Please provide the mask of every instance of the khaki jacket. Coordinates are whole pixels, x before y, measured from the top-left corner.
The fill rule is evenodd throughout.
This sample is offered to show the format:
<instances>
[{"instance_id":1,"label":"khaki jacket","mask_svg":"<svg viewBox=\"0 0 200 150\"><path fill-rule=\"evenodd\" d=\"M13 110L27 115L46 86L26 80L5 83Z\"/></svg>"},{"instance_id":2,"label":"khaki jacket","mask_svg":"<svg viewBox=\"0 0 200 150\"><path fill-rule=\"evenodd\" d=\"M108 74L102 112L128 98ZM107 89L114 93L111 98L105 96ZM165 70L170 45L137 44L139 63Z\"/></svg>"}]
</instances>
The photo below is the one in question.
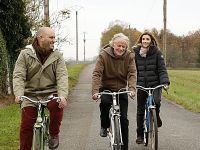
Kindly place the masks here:
<instances>
[{"instance_id":1,"label":"khaki jacket","mask_svg":"<svg viewBox=\"0 0 200 150\"><path fill-rule=\"evenodd\" d=\"M128 86L128 90L133 91L135 92L136 88L136 72L135 57L134 53L127 50L126 51L120 58L116 58L113 52L113 48L108 45L103 49L98 58L96 64L95 68L93 72L92 83L92 94L98 93L101 87L112 90L113 91L117 91L122 88L124 88Z\"/></svg>"},{"instance_id":2,"label":"khaki jacket","mask_svg":"<svg viewBox=\"0 0 200 150\"><path fill-rule=\"evenodd\" d=\"M66 98L67 98L68 94L68 74L64 59L63 58L61 54L57 51L53 51L43 65L41 63L37 57L35 51L32 46L28 45L25 49L21 51L19 56L16 62L13 74L13 87L15 96L21 96L23 95L31 97L38 98L45 97L53 93L58 93L58 96L62 96ZM23 107L29 106L31 105L32 107L32 104L26 102L25 100L26 103L22 103Z\"/></svg>"}]
</instances>

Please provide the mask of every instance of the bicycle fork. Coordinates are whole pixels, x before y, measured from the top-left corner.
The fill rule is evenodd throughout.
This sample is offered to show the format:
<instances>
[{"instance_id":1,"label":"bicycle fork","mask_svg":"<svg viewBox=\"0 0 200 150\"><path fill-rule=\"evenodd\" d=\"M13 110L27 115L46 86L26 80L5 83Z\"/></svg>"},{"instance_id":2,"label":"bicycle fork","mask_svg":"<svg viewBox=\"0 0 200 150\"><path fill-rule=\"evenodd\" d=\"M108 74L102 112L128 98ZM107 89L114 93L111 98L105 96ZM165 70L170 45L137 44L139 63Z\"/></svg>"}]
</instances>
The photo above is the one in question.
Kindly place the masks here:
<instances>
[{"instance_id":1,"label":"bicycle fork","mask_svg":"<svg viewBox=\"0 0 200 150\"><path fill-rule=\"evenodd\" d=\"M33 142L33 149L35 150L35 145L34 143L39 143L39 146L41 150L45 149L45 147L47 144L48 143L44 143L48 141L48 137L46 137L47 133L45 132L47 132L47 128L46 124L48 120L47 118L49 117L46 116L42 117L43 112L44 113L40 105L39 105L38 109L38 113L36 121L34 125L33 132L34 132L34 136L32 137L34 137Z\"/></svg>"},{"instance_id":2,"label":"bicycle fork","mask_svg":"<svg viewBox=\"0 0 200 150\"><path fill-rule=\"evenodd\" d=\"M118 144L114 142L116 142L115 139L115 131L114 133L116 126L115 128L115 123L114 119L117 118L118 123L119 121L119 126L120 140L120 145L123 145L122 134L121 129L120 114L118 111L117 113L115 109L113 112L113 108L111 108L110 113L110 121L111 121L110 125L111 127L108 132L108 137L111 142L111 146L117 145Z\"/></svg>"}]
</instances>

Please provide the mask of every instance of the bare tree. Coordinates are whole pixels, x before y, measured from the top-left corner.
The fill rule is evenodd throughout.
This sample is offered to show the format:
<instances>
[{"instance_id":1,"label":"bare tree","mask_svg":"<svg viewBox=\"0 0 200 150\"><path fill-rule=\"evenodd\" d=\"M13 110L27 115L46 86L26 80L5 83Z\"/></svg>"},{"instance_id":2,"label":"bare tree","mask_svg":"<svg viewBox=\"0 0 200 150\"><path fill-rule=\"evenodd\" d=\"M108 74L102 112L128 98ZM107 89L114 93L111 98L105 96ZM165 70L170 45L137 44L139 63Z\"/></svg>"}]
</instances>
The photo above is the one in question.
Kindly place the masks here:
<instances>
[{"instance_id":1,"label":"bare tree","mask_svg":"<svg viewBox=\"0 0 200 150\"><path fill-rule=\"evenodd\" d=\"M33 35L34 35L36 31L37 31L39 27L43 26L45 24L44 17L44 12L43 14L44 8L44 1L42 0L25 0L26 6L26 15L28 16L29 20L29 21L32 26L31 30ZM57 12L53 13L52 14L49 18L50 18L50 26L57 29L57 46L58 48L62 46L63 43L67 43L70 44L71 42L68 34L64 35L62 34L63 32L61 29L62 23L70 17L70 13L71 13L69 9L64 9ZM30 43L32 38L31 36L28 43Z\"/></svg>"}]
</instances>

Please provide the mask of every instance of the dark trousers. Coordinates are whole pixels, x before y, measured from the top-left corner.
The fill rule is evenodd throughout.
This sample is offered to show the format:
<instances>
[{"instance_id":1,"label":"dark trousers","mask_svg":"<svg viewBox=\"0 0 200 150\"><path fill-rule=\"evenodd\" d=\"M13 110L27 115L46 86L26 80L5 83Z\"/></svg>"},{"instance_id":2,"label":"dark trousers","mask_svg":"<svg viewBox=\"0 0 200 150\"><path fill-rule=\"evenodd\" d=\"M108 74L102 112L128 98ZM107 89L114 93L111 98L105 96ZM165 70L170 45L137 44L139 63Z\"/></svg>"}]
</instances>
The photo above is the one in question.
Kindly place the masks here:
<instances>
[{"instance_id":1,"label":"dark trousers","mask_svg":"<svg viewBox=\"0 0 200 150\"><path fill-rule=\"evenodd\" d=\"M121 115L120 120L121 124L122 138L124 145L122 148L124 150L128 150L128 136L129 128L128 130L129 120L127 119L128 105L128 95L126 94L121 94L119 98L120 99L119 104L120 102L120 111ZM100 108L101 116L100 114L101 122L101 127L105 128L109 128L110 127L109 112L110 109L112 104L112 97L108 95L102 95L101 99Z\"/></svg>"},{"instance_id":2,"label":"dark trousers","mask_svg":"<svg viewBox=\"0 0 200 150\"><path fill-rule=\"evenodd\" d=\"M20 150L31 150L32 145L33 129L34 123L36 122L37 114L37 109L38 108L29 106L22 109L21 118L20 136ZM58 103L54 101L52 101L48 103L47 108L49 109L50 115L50 124L49 131L51 136L53 136L58 135L60 131L60 127L63 115L63 109L58 108Z\"/></svg>"},{"instance_id":3,"label":"dark trousers","mask_svg":"<svg viewBox=\"0 0 200 150\"><path fill-rule=\"evenodd\" d=\"M143 128L144 116L145 108L146 100L148 96L149 95L145 92L141 90L138 90L137 93L137 136L138 136L142 137L143 135L143 129L144 127ZM162 90L161 89L157 89L156 91L155 89L153 96L154 96L154 100L156 105L156 113L159 114L161 103L161 94Z\"/></svg>"}]
</instances>

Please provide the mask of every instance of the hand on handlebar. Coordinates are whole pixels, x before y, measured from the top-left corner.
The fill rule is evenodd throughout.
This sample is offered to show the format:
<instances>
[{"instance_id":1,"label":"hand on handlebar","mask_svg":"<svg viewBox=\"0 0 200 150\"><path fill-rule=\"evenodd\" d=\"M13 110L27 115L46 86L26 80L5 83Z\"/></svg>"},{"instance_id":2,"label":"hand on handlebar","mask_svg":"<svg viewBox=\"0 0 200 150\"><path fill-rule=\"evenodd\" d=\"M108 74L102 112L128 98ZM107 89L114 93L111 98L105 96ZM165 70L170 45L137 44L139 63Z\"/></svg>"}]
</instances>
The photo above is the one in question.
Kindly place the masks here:
<instances>
[{"instance_id":1,"label":"hand on handlebar","mask_svg":"<svg viewBox=\"0 0 200 150\"><path fill-rule=\"evenodd\" d=\"M130 91L129 95L131 99L134 99L135 95L135 92L134 91Z\"/></svg>"},{"instance_id":2,"label":"hand on handlebar","mask_svg":"<svg viewBox=\"0 0 200 150\"><path fill-rule=\"evenodd\" d=\"M169 85L168 84L164 84L163 88L166 92L169 88Z\"/></svg>"},{"instance_id":3,"label":"hand on handlebar","mask_svg":"<svg viewBox=\"0 0 200 150\"><path fill-rule=\"evenodd\" d=\"M67 106L67 99L66 101L65 97L60 97L60 99L58 107L61 108L65 108L63 107Z\"/></svg>"},{"instance_id":4,"label":"hand on handlebar","mask_svg":"<svg viewBox=\"0 0 200 150\"><path fill-rule=\"evenodd\" d=\"M21 102L20 96L16 96L15 99L15 103L20 104Z\"/></svg>"},{"instance_id":5,"label":"hand on handlebar","mask_svg":"<svg viewBox=\"0 0 200 150\"><path fill-rule=\"evenodd\" d=\"M96 93L92 96L92 99L96 101L99 97L99 95L100 94Z\"/></svg>"}]
</instances>

